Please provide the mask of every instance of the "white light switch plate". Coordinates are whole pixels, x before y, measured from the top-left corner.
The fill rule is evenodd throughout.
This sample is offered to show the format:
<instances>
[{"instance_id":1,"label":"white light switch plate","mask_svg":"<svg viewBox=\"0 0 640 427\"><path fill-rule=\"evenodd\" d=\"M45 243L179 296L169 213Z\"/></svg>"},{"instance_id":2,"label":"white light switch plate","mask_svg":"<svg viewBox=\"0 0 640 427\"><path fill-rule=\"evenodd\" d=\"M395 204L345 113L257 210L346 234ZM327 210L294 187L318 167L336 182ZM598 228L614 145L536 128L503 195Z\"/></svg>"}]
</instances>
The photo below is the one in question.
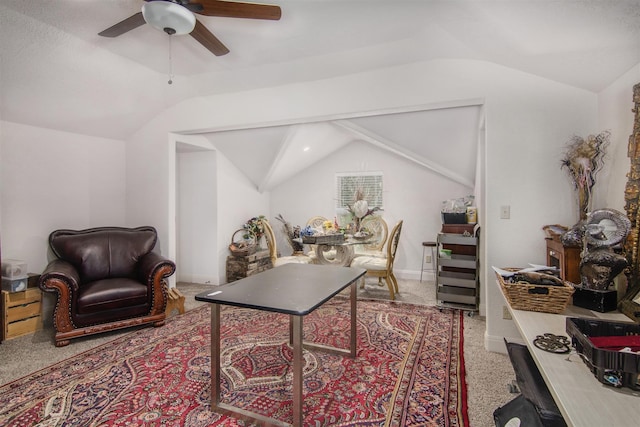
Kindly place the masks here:
<instances>
[{"instance_id":1,"label":"white light switch plate","mask_svg":"<svg viewBox=\"0 0 640 427\"><path fill-rule=\"evenodd\" d=\"M503 219L510 219L510 205L500 206L500 218Z\"/></svg>"}]
</instances>

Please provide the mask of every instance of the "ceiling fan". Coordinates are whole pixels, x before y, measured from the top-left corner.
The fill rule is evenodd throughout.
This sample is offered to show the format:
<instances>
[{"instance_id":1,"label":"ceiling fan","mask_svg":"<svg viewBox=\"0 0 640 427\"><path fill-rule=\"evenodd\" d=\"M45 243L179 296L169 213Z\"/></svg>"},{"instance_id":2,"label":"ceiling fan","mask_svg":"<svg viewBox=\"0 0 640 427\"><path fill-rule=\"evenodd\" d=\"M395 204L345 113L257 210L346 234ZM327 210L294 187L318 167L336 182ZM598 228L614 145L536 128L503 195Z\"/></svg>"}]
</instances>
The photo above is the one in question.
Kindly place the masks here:
<instances>
[{"instance_id":1,"label":"ceiling fan","mask_svg":"<svg viewBox=\"0 0 640 427\"><path fill-rule=\"evenodd\" d=\"M279 20L281 16L280 6L272 5L216 0L145 0L141 11L99 33L100 36L109 37L117 37L146 23L170 35L176 35L189 34L212 53L217 56L225 55L229 52L228 48L218 39L195 17L194 13L207 16L275 20Z\"/></svg>"}]
</instances>

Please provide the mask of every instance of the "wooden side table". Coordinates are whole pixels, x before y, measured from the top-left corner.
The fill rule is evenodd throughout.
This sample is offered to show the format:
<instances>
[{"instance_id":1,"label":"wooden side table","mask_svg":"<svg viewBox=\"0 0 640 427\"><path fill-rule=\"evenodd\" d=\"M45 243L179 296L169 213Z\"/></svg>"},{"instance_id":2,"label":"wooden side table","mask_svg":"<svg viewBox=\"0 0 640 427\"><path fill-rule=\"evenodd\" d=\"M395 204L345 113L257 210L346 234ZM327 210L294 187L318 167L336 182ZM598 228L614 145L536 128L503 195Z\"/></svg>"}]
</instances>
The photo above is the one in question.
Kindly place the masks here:
<instances>
[{"instance_id":1,"label":"wooden side table","mask_svg":"<svg viewBox=\"0 0 640 427\"><path fill-rule=\"evenodd\" d=\"M2 340L6 340L34 332L42 328L42 291L38 288L27 288L26 290L17 292L2 291L0 300L1 304L2 320Z\"/></svg>"},{"instance_id":2,"label":"wooden side table","mask_svg":"<svg viewBox=\"0 0 640 427\"><path fill-rule=\"evenodd\" d=\"M547 247L546 257L548 266L556 266L560 271L560 277L561 279L578 285L581 281L579 269L581 248L576 246L565 246L558 240L548 238L546 239Z\"/></svg>"}]
</instances>

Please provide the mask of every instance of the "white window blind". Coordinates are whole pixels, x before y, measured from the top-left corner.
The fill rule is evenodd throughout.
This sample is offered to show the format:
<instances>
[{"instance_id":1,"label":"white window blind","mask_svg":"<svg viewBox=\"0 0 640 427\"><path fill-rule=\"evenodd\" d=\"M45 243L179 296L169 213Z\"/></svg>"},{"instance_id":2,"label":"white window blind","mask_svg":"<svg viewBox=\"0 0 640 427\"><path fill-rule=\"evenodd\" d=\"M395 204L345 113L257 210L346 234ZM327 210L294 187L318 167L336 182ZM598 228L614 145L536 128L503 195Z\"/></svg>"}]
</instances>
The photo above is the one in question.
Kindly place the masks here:
<instances>
[{"instance_id":1,"label":"white window blind","mask_svg":"<svg viewBox=\"0 0 640 427\"><path fill-rule=\"evenodd\" d=\"M336 174L336 207L340 209L346 209L348 205L352 206L356 199L356 194L359 190L364 195L363 199L367 201L369 208L377 207L383 210L383 176L382 172L366 172L364 173L342 173Z\"/></svg>"}]
</instances>

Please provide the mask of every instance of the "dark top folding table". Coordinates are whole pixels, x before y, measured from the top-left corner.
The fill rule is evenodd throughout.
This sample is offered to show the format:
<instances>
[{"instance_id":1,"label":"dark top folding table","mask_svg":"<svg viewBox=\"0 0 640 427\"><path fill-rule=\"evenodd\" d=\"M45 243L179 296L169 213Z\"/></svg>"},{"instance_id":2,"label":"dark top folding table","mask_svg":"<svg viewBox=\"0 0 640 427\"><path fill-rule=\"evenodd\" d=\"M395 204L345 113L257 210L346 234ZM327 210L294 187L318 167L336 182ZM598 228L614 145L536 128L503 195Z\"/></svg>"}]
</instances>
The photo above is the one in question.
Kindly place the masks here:
<instances>
[{"instance_id":1,"label":"dark top folding table","mask_svg":"<svg viewBox=\"0 0 640 427\"><path fill-rule=\"evenodd\" d=\"M212 411L234 414L242 418L268 425L286 426L291 424L221 402L220 393L220 305L227 305L281 313L290 315L290 340L293 352L293 406L293 426L302 426L303 418L302 407L303 361L302 354L303 346L355 357L357 337L356 332L357 293L356 284L365 274L364 269L323 265L297 264L287 264L196 295L195 300L212 303L211 314L211 405ZM303 342L303 317L316 309L350 285L350 346L349 350Z\"/></svg>"}]
</instances>

